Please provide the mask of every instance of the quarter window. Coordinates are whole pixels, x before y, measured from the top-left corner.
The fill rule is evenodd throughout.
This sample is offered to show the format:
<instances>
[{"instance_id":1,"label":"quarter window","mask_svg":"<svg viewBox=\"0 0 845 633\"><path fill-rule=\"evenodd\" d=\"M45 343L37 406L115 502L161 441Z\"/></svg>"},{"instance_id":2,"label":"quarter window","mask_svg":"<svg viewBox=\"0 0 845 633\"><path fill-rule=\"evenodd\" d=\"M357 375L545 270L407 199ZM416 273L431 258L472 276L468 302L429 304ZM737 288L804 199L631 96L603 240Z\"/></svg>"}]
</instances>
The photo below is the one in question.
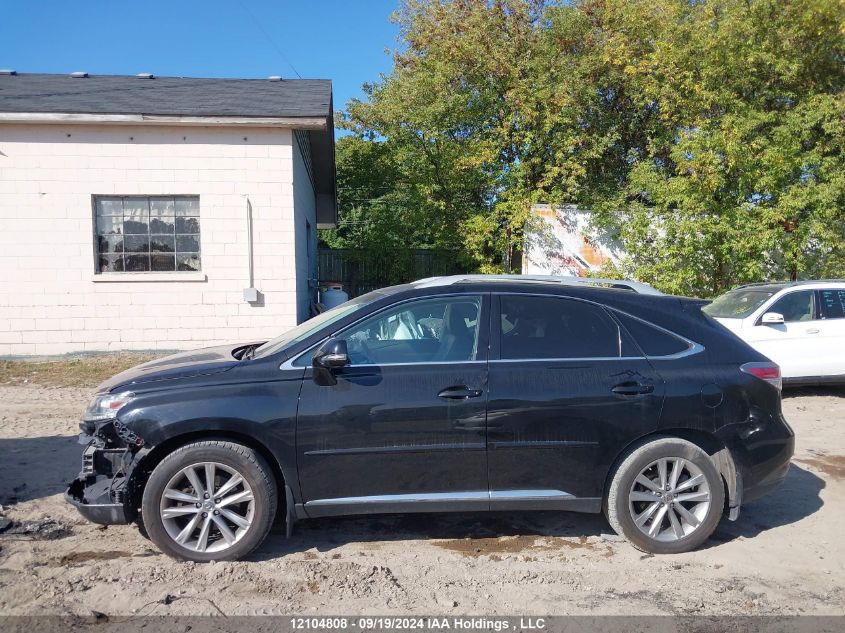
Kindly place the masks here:
<instances>
[{"instance_id":1,"label":"quarter window","mask_svg":"<svg viewBox=\"0 0 845 633\"><path fill-rule=\"evenodd\" d=\"M201 270L199 196L94 196L97 261L96 272L197 271Z\"/></svg>"},{"instance_id":2,"label":"quarter window","mask_svg":"<svg viewBox=\"0 0 845 633\"><path fill-rule=\"evenodd\" d=\"M349 357L352 365L431 362L458 362L475 360L478 352L478 345L481 298L477 296L457 296L408 302L379 313L354 326L342 334L347 343Z\"/></svg>"},{"instance_id":3,"label":"quarter window","mask_svg":"<svg viewBox=\"0 0 845 633\"><path fill-rule=\"evenodd\" d=\"M603 308L585 302L551 297L503 295L500 302L501 306L500 324L501 358L506 359L600 358L620 356L620 331L618 325Z\"/></svg>"},{"instance_id":4,"label":"quarter window","mask_svg":"<svg viewBox=\"0 0 845 633\"><path fill-rule=\"evenodd\" d=\"M833 290L821 290L821 308L824 319L840 319L845 318L845 289L837 289Z\"/></svg>"},{"instance_id":5,"label":"quarter window","mask_svg":"<svg viewBox=\"0 0 845 633\"><path fill-rule=\"evenodd\" d=\"M686 340L649 324L636 318L614 311L617 318L634 339L644 355L654 357L671 355L683 352L690 349L690 345ZM641 356L639 350L631 346L627 337L623 337L623 356Z\"/></svg>"},{"instance_id":6,"label":"quarter window","mask_svg":"<svg viewBox=\"0 0 845 633\"><path fill-rule=\"evenodd\" d=\"M786 294L776 301L773 305L766 309L766 312L772 312L781 314L784 318L784 322L792 322L809 321L815 319L815 291L797 291Z\"/></svg>"}]
</instances>

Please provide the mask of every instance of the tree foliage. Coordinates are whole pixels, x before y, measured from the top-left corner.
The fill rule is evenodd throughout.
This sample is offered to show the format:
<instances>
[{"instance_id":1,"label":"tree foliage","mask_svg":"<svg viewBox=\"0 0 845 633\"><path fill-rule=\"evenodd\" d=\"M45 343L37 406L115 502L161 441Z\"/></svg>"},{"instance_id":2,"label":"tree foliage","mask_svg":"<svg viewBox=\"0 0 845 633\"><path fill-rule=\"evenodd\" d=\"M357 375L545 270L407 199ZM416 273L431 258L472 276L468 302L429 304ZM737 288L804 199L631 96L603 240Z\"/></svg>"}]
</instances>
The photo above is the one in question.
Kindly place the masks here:
<instances>
[{"instance_id":1,"label":"tree foliage","mask_svg":"<svg viewBox=\"0 0 845 633\"><path fill-rule=\"evenodd\" d=\"M351 133L337 144L342 227L325 238L337 245L371 244L460 249L473 269L490 272L509 269L519 249L530 206L535 202L574 203L592 210L596 235L618 239L627 253L619 272L650 282L669 292L710 296L738 283L765 279L845 275L845 0L585 0L564 4L527 0L407 0L394 17L401 29L392 73L365 87L366 99L350 101L340 123Z\"/></svg>"},{"instance_id":2,"label":"tree foliage","mask_svg":"<svg viewBox=\"0 0 845 633\"><path fill-rule=\"evenodd\" d=\"M321 231L320 238L323 244L336 249L350 249L343 257L355 275L385 285L404 283L427 273L446 274L456 270L472 268L470 261L461 261L460 242L449 229L442 206L431 203L424 180L420 182L406 177L391 144L350 135L339 138L336 148L337 184L340 223L337 229ZM413 249L430 249L431 267L423 266L423 274Z\"/></svg>"}]
</instances>

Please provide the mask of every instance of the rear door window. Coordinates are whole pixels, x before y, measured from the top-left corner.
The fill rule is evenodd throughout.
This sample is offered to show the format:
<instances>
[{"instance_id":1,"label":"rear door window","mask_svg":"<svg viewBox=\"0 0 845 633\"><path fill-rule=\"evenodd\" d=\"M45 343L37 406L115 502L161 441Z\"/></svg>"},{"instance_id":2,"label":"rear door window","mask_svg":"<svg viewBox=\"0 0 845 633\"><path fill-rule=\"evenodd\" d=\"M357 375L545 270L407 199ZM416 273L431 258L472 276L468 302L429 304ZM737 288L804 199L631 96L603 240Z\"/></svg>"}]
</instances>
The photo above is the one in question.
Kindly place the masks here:
<instances>
[{"instance_id":1,"label":"rear door window","mask_svg":"<svg viewBox=\"0 0 845 633\"><path fill-rule=\"evenodd\" d=\"M841 319L845 318L845 289L833 289L829 290L820 290L821 302L821 308L823 319Z\"/></svg>"},{"instance_id":2,"label":"rear door window","mask_svg":"<svg viewBox=\"0 0 845 633\"><path fill-rule=\"evenodd\" d=\"M500 302L499 329L501 358L511 360L597 358L616 358L620 356L620 330L618 325L601 306L564 298L523 295L501 295Z\"/></svg>"}]
</instances>

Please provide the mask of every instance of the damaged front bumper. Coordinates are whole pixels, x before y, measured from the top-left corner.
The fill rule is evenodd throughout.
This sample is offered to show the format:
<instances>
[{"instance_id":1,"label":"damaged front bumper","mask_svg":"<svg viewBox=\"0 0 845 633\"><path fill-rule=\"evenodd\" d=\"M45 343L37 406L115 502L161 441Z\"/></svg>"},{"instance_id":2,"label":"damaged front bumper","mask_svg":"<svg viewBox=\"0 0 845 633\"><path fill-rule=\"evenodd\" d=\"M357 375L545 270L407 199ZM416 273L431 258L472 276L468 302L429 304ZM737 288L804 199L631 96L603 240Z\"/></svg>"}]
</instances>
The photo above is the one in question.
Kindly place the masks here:
<instances>
[{"instance_id":1,"label":"damaged front bumper","mask_svg":"<svg viewBox=\"0 0 845 633\"><path fill-rule=\"evenodd\" d=\"M92 522L100 524L126 524L134 521L137 515L137 507L132 503L131 484L131 475L140 451L132 451L123 442L110 440L99 428L97 435L93 436L83 433L80 437L80 443L87 444L82 456L82 470L77 478L71 482L65 494L66 501L76 507L85 518Z\"/></svg>"},{"instance_id":2,"label":"damaged front bumper","mask_svg":"<svg viewBox=\"0 0 845 633\"><path fill-rule=\"evenodd\" d=\"M110 489L111 480L104 478L90 482L88 478L80 477L72 481L64 495L67 502L75 506L86 519L94 523L106 525L113 524L127 524L133 521L137 513L124 502L114 502L114 497Z\"/></svg>"}]
</instances>

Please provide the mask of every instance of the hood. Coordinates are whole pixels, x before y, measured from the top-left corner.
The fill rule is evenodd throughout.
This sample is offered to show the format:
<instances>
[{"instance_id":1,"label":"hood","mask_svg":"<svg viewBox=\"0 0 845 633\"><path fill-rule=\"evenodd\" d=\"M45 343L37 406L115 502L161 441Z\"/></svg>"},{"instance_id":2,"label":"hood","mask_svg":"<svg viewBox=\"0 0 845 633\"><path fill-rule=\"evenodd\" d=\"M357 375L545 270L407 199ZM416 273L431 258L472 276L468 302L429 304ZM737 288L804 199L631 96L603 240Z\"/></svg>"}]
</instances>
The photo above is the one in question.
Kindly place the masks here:
<instances>
[{"instance_id":1,"label":"hood","mask_svg":"<svg viewBox=\"0 0 845 633\"><path fill-rule=\"evenodd\" d=\"M232 355L233 351L244 347L244 344L232 344L178 353L138 365L115 375L104 382L99 386L98 391L109 391L119 386L128 386L139 383L212 374L226 371L237 364L239 360Z\"/></svg>"},{"instance_id":2,"label":"hood","mask_svg":"<svg viewBox=\"0 0 845 633\"><path fill-rule=\"evenodd\" d=\"M743 319L733 318L711 317L716 321L730 330L734 331L739 330L742 328Z\"/></svg>"}]
</instances>

